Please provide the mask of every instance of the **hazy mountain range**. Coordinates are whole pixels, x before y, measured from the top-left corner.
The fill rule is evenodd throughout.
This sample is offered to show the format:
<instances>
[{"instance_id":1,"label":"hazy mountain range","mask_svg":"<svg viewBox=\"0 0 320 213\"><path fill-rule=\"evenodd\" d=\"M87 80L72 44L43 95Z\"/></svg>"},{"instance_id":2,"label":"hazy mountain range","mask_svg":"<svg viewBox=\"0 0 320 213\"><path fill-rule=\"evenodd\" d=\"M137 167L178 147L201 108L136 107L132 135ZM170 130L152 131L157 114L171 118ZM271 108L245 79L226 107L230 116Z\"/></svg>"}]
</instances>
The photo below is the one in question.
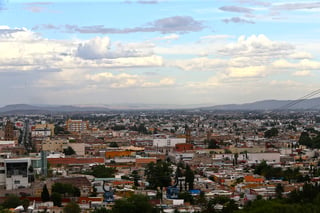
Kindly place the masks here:
<instances>
[{"instance_id":1,"label":"hazy mountain range","mask_svg":"<svg viewBox=\"0 0 320 213\"><path fill-rule=\"evenodd\" d=\"M205 107L201 107L194 105L185 106L181 105L163 105L141 104L114 105L36 105L20 104L8 105L0 108L0 113L23 113L30 112L34 113L65 112L107 112L113 110L152 110L175 109L185 109L208 110L273 110L297 110L320 109L320 98L312 98L314 99L292 100L267 100L259 101L251 103L239 104L234 104L220 105Z\"/></svg>"}]
</instances>

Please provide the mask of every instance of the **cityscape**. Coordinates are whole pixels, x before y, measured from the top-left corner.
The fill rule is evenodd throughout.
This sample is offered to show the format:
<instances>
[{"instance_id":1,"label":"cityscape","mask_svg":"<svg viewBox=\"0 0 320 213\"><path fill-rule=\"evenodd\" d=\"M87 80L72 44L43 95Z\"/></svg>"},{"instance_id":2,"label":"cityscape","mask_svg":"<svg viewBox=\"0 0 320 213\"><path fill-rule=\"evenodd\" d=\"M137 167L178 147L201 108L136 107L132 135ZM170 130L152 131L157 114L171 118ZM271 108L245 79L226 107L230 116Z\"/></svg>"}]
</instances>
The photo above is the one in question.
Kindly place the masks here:
<instances>
[{"instance_id":1,"label":"cityscape","mask_svg":"<svg viewBox=\"0 0 320 213\"><path fill-rule=\"evenodd\" d=\"M94 0L57 0L53 1L13 0L0 0L0 213L225 213L320 213L320 54L319 38L320 1L271 0Z\"/></svg>"},{"instance_id":2,"label":"cityscape","mask_svg":"<svg viewBox=\"0 0 320 213\"><path fill-rule=\"evenodd\" d=\"M120 110L100 112L86 111L39 113L20 109L17 111L3 112L0 117L0 139L1 156L0 195L4 209L13 202L14 198L20 201L20 205L12 208L14 212L26 210L30 212L74 212L66 208L76 209L72 204L78 206L80 212L117 212L121 205L144 205L133 211L145 208L145 212L264 212L267 206L273 210L280 207L267 202L276 200L283 209L292 208L293 203L298 204L300 199L307 199L298 208L308 208L304 205L316 205L315 197L307 198L304 190L313 190L313 196L319 195L317 188L320 180L319 147L320 116L318 111L306 110L254 111L232 111L191 109L185 110ZM133 200L129 202L147 202L144 204L118 202L124 199L129 200L135 198L141 201ZM255 207L260 200L261 208Z\"/></svg>"}]
</instances>

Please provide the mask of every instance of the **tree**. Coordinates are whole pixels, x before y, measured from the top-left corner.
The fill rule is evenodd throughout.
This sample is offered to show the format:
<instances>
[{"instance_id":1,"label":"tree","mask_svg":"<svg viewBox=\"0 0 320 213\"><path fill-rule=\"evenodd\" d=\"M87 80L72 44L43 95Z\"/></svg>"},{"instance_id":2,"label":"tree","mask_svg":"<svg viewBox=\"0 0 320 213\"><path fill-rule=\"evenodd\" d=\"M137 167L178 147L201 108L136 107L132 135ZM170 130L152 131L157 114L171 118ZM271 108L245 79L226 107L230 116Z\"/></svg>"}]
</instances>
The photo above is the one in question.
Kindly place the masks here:
<instances>
[{"instance_id":1,"label":"tree","mask_svg":"<svg viewBox=\"0 0 320 213\"><path fill-rule=\"evenodd\" d=\"M81 211L81 210L78 204L74 202L71 202L67 204L63 209L64 213L80 213Z\"/></svg>"},{"instance_id":2,"label":"tree","mask_svg":"<svg viewBox=\"0 0 320 213\"><path fill-rule=\"evenodd\" d=\"M163 187L166 187L171 185L171 178L172 170L169 163L164 161L157 161L157 163L156 164L152 162L148 164L146 170L145 169L146 178L150 186L150 188L155 189L157 189L158 186L159 188L160 186L161 192Z\"/></svg>"},{"instance_id":3,"label":"tree","mask_svg":"<svg viewBox=\"0 0 320 213\"><path fill-rule=\"evenodd\" d=\"M2 204L3 207L6 208L15 208L20 205L22 204L22 203L18 196L14 195L15 194L11 194L7 196L6 196Z\"/></svg>"},{"instance_id":4,"label":"tree","mask_svg":"<svg viewBox=\"0 0 320 213\"><path fill-rule=\"evenodd\" d=\"M113 148L119 147L117 143L115 142L111 142L109 146L110 147L115 147Z\"/></svg>"},{"instance_id":5,"label":"tree","mask_svg":"<svg viewBox=\"0 0 320 213\"><path fill-rule=\"evenodd\" d=\"M134 181L134 186L137 186L135 187L139 186L139 182L138 182L140 178L139 174L138 176L138 172L139 171L135 170L132 172L132 176Z\"/></svg>"},{"instance_id":6,"label":"tree","mask_svg":"<svg viewBox=\"0 0 320 213\"><path fill-rule=\"evenodd\" d=\"M272 128L269 130L265 131L264 136L266 138L270 138L278 135L278 129L273 127L274 128Z\"/></svg>"},{"instance_id":7,"label":"tree","mask_svg":"<svg viewBox=\"0 0 320 213\"><path fill-rule=\"evenodd\" d=\"M189 192L185 191L184 192L180 192L179 195L179 199L183 199L185 203L186 202L189 202L190 204L194 204L194 199L193 197Z\"/></svg>"},{"instance_id":8,"label":"tree","mask_svg":"<svg viewBox=\"0 0 320 213\"><path fill-rule=\"evenodd\" d=\"M234 154L235 165L239 164L238 163L238 160L239 154L237 153Z\"/></svg>"},{"instance_id":9,"label":"tree","mask_svg":"<svg viewBox=\"0 0 320 213\"><path fill-rule=\"evenodd\" d=\"M186 166L185 177L185 181L187 185L188 183L188 189L191 190L193 189L194 185L194 176L195 178L193 170L191 169L189 165Z\"/></svg>"},{"instance_id":10,"label":"tree","mask_svg":"<svg viewBox=\"0 0 320 213\"><path fill-rule=\"evenodd\" d=\"M76 154L76 153L72 147L68 146L68 148L63 150L63 153L66 155L72 155Z\"/></svg>"},{"instance_id":11,"label":"tree","mask_svg":"<svg viewBox=\"0 0 320 213\"><path fill-rule=\"evenodd\" d=\"M112 209L112 213L141 213L139 212L148 213L152 213L153 207L149 201L149 199L148 197L144 195L135 194L130 197L126 199L124 199L116 200L114 205Z\"/></svg>"},{"instance_id":12,"label":"tree","mask_svg":"<svg viewBox=\"0 0 320 213\"><path fill-rule=\"evenodd\" d=\"M117 171L115 169L110 167L106 167L103 165L100 165L96 166L92 168L92 172L90 174L97 178L109 178L114 177L114 173Z\"/></svg>"},{"instance_id":13,"label":"tree","mask_svg":"<svg viewBox=\"0 0 320 213\"><path fill-rule=\"evenodd\" d=\"M54 192L51 194L51 199L55 207L56 206L61 207L62 202L62 198L60 193Z\"/></svg>"},{"instance_id":14,"label":"tree","mask_svg":"<svg viewBox=\"0 0 320 213\"><path fill-rule=\"evenodd\" d=\"M65 183L67 184L57 182L52 185L52 193L55 192L62 194L65 196L67 195L77 197L81 196L80 195L80 189L76 187L71 184Z\"/></svg>"},{"instance_id":15,"label":"tree","mask_svg":"<svg viewBox=\"0 0 320 213\"><path fill-rule=\"evenodd\" d=\"M29 208L30 201L29 200L25 198L26 199L21 200L23 201L21 202L25 212L27 212L28 206Z\"/></svg>"},{"instance_id":16,"label":"tree","mask_svg":"<svg viewBox=\"0 0 320 213\"><path fill-rule=\"evenodd\" d=\"M50 197L49 192L47 188L47 186L48 185L44 184L43 189L41 193L41 200L44 202L46 202L50 200Z\"/></svg>"},{"instance_id":17,"label":"tree","mask_svg":"<svg viewBox=\"0 0 320 213\"><path fill-rule=\"evenodd\" d=\"M302 145L306 145L304 146L311 147L312 145L312 140L309 136L308 132L302 132L300 135L300 137L298 141L299 144Z\"/></svg>"},{"instance_id":18,"label":"tree","mask_svg":"<svg viewBox=\"0 0 320 213\"><path fill-rule=\"evenodd\" d=\"M282 198L282 194L284 190L283 186L279 183L276 185L275 193L276 191L276 197L280 199Z\"/></svg>"},{"instance_id":19,"label":"tree","mask_svg":"<svg viewBox=\"0 0 320 213\"><path fill-rule=\"evenodd\" d=\"M212 139L208 141L208 149L215 149L220 148L218 144L218 141L214 139ZM205 140L205 144L207 141L208 140Z\"/></svg>"},{"instance_id":20,"label":"tree","mask_svg":"<svg viewBox=\"0 0 320 213\"><path fill-rule=\"evenodd\" d=\"M92 213L111 213L112 211L105 208L106 207L100 207L102 208L97 208L92 211Z\"/></svg>"}]
</instances>

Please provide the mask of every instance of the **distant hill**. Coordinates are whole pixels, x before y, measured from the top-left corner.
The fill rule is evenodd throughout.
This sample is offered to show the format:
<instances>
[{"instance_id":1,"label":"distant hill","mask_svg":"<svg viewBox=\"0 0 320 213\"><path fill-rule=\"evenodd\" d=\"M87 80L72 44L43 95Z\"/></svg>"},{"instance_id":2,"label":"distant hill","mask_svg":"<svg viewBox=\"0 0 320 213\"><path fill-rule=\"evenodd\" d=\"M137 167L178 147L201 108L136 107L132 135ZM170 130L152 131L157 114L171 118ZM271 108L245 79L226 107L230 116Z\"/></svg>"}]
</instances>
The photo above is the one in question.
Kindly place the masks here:
<instances>
[{"instance_id":1,"label":"distant hill","mask_svg":"<svg viewBox=\"0 0 320 213\"><path fill-rule=\"evenodd\" d=\"M15 104L13 105L8 105L0 108L0 113L32 113L61 112L104 112L109 111L109 108L101 106L97 107L93 106L75 106L69 105L57 106L49 105L43 106L39 106L23 104Z\"/></svg>"},{"instance_id":2,"label":"distant hill","mask_svg":"<svg viewBox=\"0 0 320 213\"><path fill-rule=\"evenodd\" d=\"M312 99L308 99L296 101L288 100L267 100L259 101L251 103L239 104L234 104L220 105L205 107L194 106L170 105L134 104L112 105L46 105L36 105L20 104L8 105L0 108L0 113L3 114L30 113L41 113L78 112L107 112L113 110L173 110L177 109L184 110L220 110L231 111L238 110L242 111L267 110L313 110L311 109L320 110L320 98L314 98Z\"/></svg>"},{"instance_id":3,"label":"distant hill","mask_svg":"<svg viewBox=\"0 0 320 213\"><path fill-rule=\"evenodd\" d=\"M306 99L294 101L295 100L266 100L254 102L252 103L238 104L216 105L217 106L206 107L200 108L203 110L295 110L320 109L320 98L315 98L311 99Z\"/></svg>"}]
</instances>

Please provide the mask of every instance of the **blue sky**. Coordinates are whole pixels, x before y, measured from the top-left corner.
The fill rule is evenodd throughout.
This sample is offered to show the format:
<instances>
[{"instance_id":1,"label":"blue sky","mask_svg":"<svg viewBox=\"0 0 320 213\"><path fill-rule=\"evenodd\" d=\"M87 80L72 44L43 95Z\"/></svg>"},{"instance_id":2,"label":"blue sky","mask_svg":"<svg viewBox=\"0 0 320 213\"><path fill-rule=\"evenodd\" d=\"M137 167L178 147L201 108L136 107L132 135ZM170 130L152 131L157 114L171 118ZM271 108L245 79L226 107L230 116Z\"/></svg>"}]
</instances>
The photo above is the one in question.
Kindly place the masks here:
<instances>
[{"instance_id":1,"label":"blue sky","mask_svg":"<svg viewBox=\"0 0 320 213\"><path fill-rule=\"evenodd\" d=\"M0 105L20 103L37 104L139 104L209 105L252 102L267 99L296 99L319 88L320 12L320 1L291 1L229 0L135 0L113 1L50 1L0 0L0 90Z\"/></svg>"}]
</instances>

